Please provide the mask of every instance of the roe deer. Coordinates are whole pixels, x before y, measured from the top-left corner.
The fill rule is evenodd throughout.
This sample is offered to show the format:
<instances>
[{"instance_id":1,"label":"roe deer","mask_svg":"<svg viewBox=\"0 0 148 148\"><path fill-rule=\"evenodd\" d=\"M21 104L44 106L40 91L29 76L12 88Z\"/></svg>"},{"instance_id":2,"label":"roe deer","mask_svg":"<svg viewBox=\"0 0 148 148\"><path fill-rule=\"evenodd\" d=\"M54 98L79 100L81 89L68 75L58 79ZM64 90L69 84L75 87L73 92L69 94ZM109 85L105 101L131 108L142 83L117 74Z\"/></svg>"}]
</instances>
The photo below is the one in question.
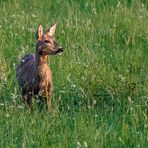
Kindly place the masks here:
<instances>
[{"instance_id":1,"label":"roe deer","mask_svg":"<svg viewBox=\"0 0 148 148\"><path fill-rule=\"evenodd\" d=\"M55 31L56 27L56 24L53 24L44 34L43 31L42 25L39 25L38 28L36 38L37 38L35 54L28 54L24 56L21 60L19 65L17 65L16 72L17 79L22 91L22 96L24 100L27 107L31 107L31 100L32 96L38 96L40 102L46 102L45 104L47 109L50 109L51 105L52 82L52 73L48 65L48 55L51 55L60 54L63 52L63 48L59 46L55 40L54 41L53 35Z\"/></svg>"}]
</instances>

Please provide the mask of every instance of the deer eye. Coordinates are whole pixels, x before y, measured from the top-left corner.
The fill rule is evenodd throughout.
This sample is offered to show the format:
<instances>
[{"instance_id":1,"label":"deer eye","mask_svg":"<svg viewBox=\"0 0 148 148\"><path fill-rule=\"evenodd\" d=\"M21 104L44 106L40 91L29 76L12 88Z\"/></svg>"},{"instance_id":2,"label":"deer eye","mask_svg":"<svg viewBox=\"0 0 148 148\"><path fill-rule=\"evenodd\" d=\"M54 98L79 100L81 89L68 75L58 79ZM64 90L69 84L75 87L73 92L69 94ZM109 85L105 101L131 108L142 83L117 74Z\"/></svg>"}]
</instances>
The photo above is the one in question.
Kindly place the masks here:
<instances>
[{"instance_id":1,"label":"deer eye","mask_svg":"<svg viewBox=\"0 0 148 148\"><path fill-rule=\"evenodd\" d=\"M45 43L50 43L50 41L49 40L45 40Z\"/></svg>"}]
</instances>

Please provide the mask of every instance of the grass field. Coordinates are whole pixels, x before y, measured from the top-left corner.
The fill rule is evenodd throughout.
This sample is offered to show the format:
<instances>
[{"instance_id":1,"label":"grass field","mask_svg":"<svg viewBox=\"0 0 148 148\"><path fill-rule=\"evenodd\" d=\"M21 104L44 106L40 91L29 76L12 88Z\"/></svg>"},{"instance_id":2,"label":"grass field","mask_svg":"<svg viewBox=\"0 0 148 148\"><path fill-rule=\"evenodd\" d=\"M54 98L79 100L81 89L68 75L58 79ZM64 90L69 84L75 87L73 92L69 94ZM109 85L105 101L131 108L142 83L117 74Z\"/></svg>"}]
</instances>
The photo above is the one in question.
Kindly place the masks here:
<instances>
[{"instance_id":1,"label":"grass field","mask_svg":"<svg viewBox=\"0 0 148 148\"><path fill-rule=\"evenodd\" d=\"M5 148L22 147L26 148L35 147L44 148L49 147L58 148L75 147L79 148L124 147L134 147L138 148L143 147L148 147L148 0L91 0L69 0L65 1L59 0L0 0L0 147ZM47 29L55 21L59 22L57 28L55 36L60 44L64 47L65 51L62 56L51 56L50 65L53 75L54 89L52 99L53 112L39 111L34 100L33 103L33 113L25 109L18 86L15 75L15 66L23 55L35 51L35 34L38 24L42 23L43 27Z\"/></svg>"}]
</instances>

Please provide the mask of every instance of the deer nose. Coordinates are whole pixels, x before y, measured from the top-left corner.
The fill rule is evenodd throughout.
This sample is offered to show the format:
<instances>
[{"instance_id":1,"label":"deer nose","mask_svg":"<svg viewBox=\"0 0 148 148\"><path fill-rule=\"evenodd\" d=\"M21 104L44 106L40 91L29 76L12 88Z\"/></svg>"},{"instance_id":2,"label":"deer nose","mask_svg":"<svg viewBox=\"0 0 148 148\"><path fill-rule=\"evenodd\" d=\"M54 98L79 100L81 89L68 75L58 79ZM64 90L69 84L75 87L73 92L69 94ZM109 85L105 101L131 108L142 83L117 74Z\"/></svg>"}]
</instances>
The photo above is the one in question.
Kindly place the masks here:
<instances>
[{"instance_id":1,"label":"deer nose","mask_svg":"<svg viewBox=\"0 0 148 148\"><path fill-rule=\"evenodd\" d=\"M64 50L63 47L59 47L58 51L59 50L61 52L65 51Z\"/></svg>"},{"instance_id":2,"label":"deer nose","mask_svg":"<svg viewBox=\"0 0 148 148\"><path fill-rule=\"evenodd\" d=\"M59 47L57 51L54 53L57 54L61 55L63 52L64 51L62 47Z\"/></svg>"}]
</instances>

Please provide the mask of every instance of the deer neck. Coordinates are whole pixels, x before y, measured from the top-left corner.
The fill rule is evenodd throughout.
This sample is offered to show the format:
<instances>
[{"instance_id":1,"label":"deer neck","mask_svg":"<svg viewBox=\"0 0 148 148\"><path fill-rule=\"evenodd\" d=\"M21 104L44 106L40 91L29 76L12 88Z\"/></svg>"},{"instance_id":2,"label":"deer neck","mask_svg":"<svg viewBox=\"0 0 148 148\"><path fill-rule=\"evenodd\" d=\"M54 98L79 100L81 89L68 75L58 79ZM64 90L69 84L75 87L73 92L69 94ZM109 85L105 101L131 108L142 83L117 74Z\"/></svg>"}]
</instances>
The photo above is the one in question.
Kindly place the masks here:
<instances>
[{"instance_id":1,"label":"deer neck","mask_svg":"<svg viewBox=\"0 0 148 148\"><path fill-rule=\"evenodd\" d=\"M39 77L41 77L45 74L47 69L48 69L48 55L37 55L36 53L36 69Z\"/></svg>"},{"instance_id":2,"label":"deer neck","mask_svg":"<svg viewBox=\"0 0 148 148\"><path fill-rule=\"evenodd\" d=\"M36 60L37 66L43 66L48 64L48 55L36 55Z\"/></svg>"}]
</instances>

